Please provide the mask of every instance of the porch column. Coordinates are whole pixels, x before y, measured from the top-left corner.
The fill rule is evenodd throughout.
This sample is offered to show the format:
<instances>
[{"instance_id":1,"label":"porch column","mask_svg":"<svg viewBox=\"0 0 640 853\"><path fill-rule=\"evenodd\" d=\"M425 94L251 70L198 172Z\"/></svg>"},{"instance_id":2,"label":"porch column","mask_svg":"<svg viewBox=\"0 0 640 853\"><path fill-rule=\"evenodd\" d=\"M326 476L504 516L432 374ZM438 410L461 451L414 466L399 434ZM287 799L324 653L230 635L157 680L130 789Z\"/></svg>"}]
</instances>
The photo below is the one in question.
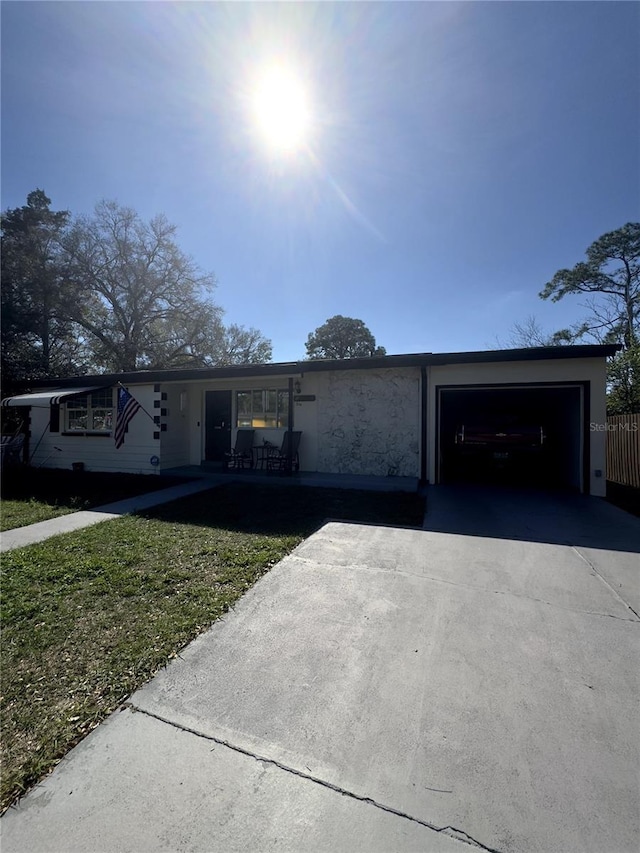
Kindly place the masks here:
<instances>
[{"instance_id":1,"label":"porch column","mask_svg":"<svg viewBox=\"0 0 640 853\"><path fill-rule=\"evenodd\" d=\"M420 367L420 481L419 479L420 486L425 486L428 481L427 477L428 447L428 427L427 423L428 415L428 387L427 370L425 366Z\"/></svg>"},{"instance_id":2,"label":"porch column","mask_svg":"<svg viewBox=\"0 0 640 853\"><path fill-rule=\"evenodd\" d=\"M288 442L289 450L285 464L286 466L286 473L290 475L293 473L293 459L291 451L292 445L292 435L294 424L294 381L291 376L288 380L288 416L287 431L289 435Z\"/></svg>"}]
</instances>

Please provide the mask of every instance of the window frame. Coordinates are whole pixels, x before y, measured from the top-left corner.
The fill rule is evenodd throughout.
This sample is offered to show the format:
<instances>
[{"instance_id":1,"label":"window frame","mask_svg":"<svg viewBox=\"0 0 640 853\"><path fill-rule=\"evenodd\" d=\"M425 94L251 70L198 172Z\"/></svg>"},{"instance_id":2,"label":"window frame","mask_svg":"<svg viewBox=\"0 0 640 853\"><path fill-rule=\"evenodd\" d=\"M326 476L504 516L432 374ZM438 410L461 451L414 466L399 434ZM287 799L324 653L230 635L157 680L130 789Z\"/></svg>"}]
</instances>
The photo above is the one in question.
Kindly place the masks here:
<instances>
[{"instance_id":1,"label":"window frame","mask_svg":"<svg viewBox=\"0 0 640 853\"><path fill-rule=\"evenodd\" d=\"M116 410L113 387L85 393L75 398L64 400L64 410L62 420L63 430L62 434L66 436L85 436L108 437L112 435L115 424ZM75 411L79 412L86 411L86 420L87 426L83 428L75 428L71 427L70 414ZM111 423L107 428L93 428L94 420L98 412L103 413L103 420ZM111 404L105 406L107 395L110 395ZM86 400L86 407L79 406L78 402ZM94 404L94 397L103 399Z\"/></svg>"},{"instance_id":2,"label":"window frame","mask_svg":"<svg viewBox=\"0 0 640 853\"><path fill-rule=\"evenodd\" d=\"M286 429L288 425L289 411L289 392L287 388L278 387L258 388L251 387L234 390L234 421L236 429ZM269 408L271 402L270 395L275 395L275 410ZM240 398L242 394L249 405L240 406ZM287 402L283 406L283 401Z\"/></svg>"}]
</instances>

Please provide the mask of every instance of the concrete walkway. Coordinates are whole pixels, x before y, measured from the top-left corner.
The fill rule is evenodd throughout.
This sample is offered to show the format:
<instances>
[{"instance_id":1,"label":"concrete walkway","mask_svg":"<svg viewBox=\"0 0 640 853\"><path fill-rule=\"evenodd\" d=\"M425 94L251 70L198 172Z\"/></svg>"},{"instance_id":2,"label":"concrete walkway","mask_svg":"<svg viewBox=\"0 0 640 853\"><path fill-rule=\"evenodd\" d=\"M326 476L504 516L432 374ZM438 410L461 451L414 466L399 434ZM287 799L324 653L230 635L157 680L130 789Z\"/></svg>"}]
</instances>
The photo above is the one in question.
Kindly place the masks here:
<instances>
[{"instance_id":1,"label":"concrete walkway","mask_svg":"<svg viewBox=\"0 0 640 853\"><path fill-rule=\"evenodd\" d=\"M118 517L165 503L212 488L221 479L207 478L208 479L182 484L97 507L92 510L81 511L60 516L30 525L6 531L0 534L0 553L43 541L57 535L85 528Z\"/></svg>"},{"instance_id":2,"label":"concrete walkway","mask_svg":"<svg viewBox=\"0 0 640 853\"><path fill-rule=\"evenodd\" d=\"M564 505L561 543L556 529L545 535L545 520L559 510L540 497L523 535L505 535L500 502L493 516L498 535L492 536L490 496L484 498L485 531L457 532L467 524L447 492L432 491L433 531L328 522L258 582L237 605L69 754L54 772L2 818L2 853L200 851L325 851L333 853L462 853L474 849L504 853L637 853L639 840L638 667L640 621L626 597L626 584L640 576L640 522L593 499ZM595 525L588 545L581 542L584 510ZM517 498L507 501L517 515Z\"/></svg>"}]
</instances>

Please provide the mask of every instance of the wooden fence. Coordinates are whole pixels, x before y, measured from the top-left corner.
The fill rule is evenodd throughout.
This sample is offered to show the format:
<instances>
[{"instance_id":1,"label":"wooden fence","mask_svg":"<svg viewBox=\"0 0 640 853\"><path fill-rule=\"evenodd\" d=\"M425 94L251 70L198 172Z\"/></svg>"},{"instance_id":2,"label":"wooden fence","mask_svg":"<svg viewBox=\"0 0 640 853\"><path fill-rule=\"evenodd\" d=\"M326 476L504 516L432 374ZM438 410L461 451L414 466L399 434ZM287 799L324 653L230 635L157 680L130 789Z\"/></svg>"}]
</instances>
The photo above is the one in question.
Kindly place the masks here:
<instances>
[{"instance_id":1,"label":"wooden fence","mask_svg":"<svg viewBox=\"0 0 640 853\"><path fill-rule=\"evenodd\" d=\"M606 448L607 456L607 479L614 482L640 489L640 414L611 416L607 418Z\"/></svg>"}]
</instances>

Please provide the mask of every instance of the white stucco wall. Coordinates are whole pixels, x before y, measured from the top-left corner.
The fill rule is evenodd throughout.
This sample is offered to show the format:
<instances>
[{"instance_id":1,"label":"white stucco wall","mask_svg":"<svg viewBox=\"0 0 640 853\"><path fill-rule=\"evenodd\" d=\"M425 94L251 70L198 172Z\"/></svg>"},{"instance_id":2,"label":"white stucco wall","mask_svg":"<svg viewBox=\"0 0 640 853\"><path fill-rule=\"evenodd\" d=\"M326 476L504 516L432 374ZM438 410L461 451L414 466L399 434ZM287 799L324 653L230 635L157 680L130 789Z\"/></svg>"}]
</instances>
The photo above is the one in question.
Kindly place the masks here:
<instances>
[{"instance_id":1,"label":"white stucco wall","mask_svg":"<svg viewBox=\"0 0 640 853\"><path fill-rule=\"evenodd\" d=\"M332 371L315 375L317 424L317 470L323 472L385 476L419 477L419 431L420 371L416 368L347 371Z\"/></svg>"},{"instance_id":2,"label":"white stucco wall","mask_svg":"<svg viewBox=\"0 0 640 853\"><path fill-rule=\"evenodd\" d=\"M604 358L588 359L562 359L556 360L466 364L435 366L428 368L428 478L430 483L436 483L437 434L436 425L436 390L438 385L469 386L523 383L568 382L590 382L590 424L604 424L606 420L606 362ZM606 496L606 456L604 431L590 430L589 492L597 496ZM603 473L599 478L595 473L599 470Z\"/></svg>"},{"instance_id":3,"label":"white stucco wall","mask_svg":"<svg viewBox=\"0 0 640 853\"><path fill-rule=\"evenodd\" d=\"M204 457L205 414L204 407L204 395L202 383L189 383L187 390L187 417L186 430L188 438L188 446L189 460L188 465L200 465Z\"/></svg>"}]
</instances>

